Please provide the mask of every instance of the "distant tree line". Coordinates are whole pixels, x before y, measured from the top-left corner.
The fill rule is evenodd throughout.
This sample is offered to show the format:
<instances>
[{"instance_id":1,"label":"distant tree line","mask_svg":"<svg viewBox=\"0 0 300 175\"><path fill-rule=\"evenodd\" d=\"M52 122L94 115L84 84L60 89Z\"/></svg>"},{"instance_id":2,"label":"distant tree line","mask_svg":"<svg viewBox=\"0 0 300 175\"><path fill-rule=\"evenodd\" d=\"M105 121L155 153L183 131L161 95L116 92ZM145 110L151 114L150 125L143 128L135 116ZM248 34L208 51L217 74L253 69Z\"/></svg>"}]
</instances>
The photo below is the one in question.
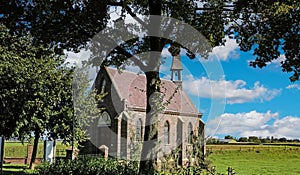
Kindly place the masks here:
<instances>
[{"instance_id":1,"label":"distant tree line","mask_svg":"<svg viewBox=\"0 0 300 175\"><path fill-rule=\"evenodd\" d=\"M242 142L245 143L247 142L260 144L261 143L281 143L286 142L290 143L295 142L295 143L300 142L300 140L298 139L288 139L284 137L277 138L273 136L269 137L259 137L255 136L243 137L239 137L241 138L234 137L230 135L227 135L223 138L226 139L230 139L234 140L238 142ZM214 138L209 138L207 142L207 144L218 144L223 142L222 140Z\"/></svg>"}]
</instances>

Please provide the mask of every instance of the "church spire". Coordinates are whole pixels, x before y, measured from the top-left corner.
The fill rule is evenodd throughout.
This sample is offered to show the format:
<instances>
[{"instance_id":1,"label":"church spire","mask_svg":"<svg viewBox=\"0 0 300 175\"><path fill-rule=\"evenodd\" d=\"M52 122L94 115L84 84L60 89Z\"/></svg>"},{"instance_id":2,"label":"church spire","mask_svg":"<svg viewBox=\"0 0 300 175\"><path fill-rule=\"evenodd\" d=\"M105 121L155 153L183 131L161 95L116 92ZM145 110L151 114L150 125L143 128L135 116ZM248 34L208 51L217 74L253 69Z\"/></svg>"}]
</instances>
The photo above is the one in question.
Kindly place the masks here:
<instances>
[{"instance_id":1,"label":"church spire","mask_svg":"<svg viewBox=\"0 0 300 175\"><path fill-rule=\"evenodd\" d=\"M182 65L180 60L180 56L179 54L175 56L173 56L171 70L170 68L171 72L171 80L178 86L182 89Z\"/></svg>"}]
</instances>

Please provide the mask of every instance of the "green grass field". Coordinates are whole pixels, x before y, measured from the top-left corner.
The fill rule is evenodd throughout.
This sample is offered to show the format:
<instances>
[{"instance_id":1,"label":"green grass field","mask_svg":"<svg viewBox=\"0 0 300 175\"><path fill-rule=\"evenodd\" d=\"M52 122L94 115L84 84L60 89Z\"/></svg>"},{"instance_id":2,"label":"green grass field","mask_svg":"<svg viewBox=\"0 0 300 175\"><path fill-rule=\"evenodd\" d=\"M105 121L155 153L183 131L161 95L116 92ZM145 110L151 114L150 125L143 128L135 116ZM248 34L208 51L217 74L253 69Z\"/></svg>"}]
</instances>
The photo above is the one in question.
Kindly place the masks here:
<instances>
[{"instance_id":1,"label":"green grass field","mask_svg":"<svg viewBox=\"0 0 300 175\"><path fill-rule=\"evenodd\" d=\"M227 168L232 167L237 175L300 175L300 147L284 146L273 146L251 145L207 145L208 151L212 153L208 156L208 160L212 161L212 165L216 166L217 172L227 174Z\"/></svg>"},{"instance_id":2,"label":"green grass field","mask_svg":"<svg viewBox=\"0 0 300 175\"><path fill-rule=\"evenodd\" d=\"M27 155L27 147L28 143L27 142L23 144L20 142L5 142L4 153L4 157L26 157ZM56 155L60 156L64 156L65 154L64 150L68 147L60 142L56 142ZM44 146L43 142L39 142L37 156L38 158L42 158L43 156Z\"/></svg>"},{"instance_id":3,"label":"green grass field","mask_svg":"<svg viewBox=\"0 0 300 175\"><path fill-rule=\"evenodd\" d=\"M4 150L4 157L22 158L27 156L27 147L28 143L21 144L23 143L19 142L10 142L6 141L5 143ZM3 167L3 172L1 173L0 174L10 174L8 175L15 174L31 174L33 171L29 169L28 168L29 165L21 164L4 164ZM68 146L63 144L61 143L63 142L56 142L56 155L60 157L64 157L66 156L66 152L65 151ZM44 144L43 142L39 142L37 156L39 158L43 158Z\"/></svg>"},{"instance_id":4,"label":"green grass field","mask_svg":"<svg viewBox=\"0 0 300 175\"><path fill-rule=\"evenodd\" d=\"M208 158L216 168L218 173L222 173L227 175L227 168L232 167L237 175L300 175L300 146L270 145L207 145L207 152L211 153ZM5 142L5 157L26 157L27 149L27 142L23 145L19 142ZM24 172L24 165L5 165L4 170L8 172L19 172L17 171ZM65 150L68 147L60 142L57 142L57 154L61 154L59 151ZM41 142L38 149L38 157L42 157L43 149L43 143Z\"/></svg>"}]
</instances>

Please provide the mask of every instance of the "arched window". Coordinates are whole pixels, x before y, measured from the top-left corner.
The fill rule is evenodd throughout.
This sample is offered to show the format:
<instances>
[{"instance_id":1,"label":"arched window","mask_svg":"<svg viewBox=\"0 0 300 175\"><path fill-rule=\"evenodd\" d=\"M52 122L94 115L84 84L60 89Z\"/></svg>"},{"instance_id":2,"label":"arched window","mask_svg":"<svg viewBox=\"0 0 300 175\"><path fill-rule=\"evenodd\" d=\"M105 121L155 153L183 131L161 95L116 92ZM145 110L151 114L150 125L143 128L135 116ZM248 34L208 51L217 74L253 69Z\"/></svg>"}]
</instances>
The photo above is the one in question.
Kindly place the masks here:
<instances>
[{"instance_id":1,"label":"arched window","mask_svg":"<svg viewBox=\"0 0 300 175\"><path fill-rule=\"evenodd\" d=\"M139 141L139 143L142 139L142 123L141 119L138 119L136 123L136 141Z\"/></svg>"},{"instance_id":2,"label":"arched window","mask_svg":"<svg viewBox=\"0 0 300 175\"><path fill-rule=\"evenodd\" d=\"M111 120L109 115L105 110L101 115L98 121L97 126L100 127L107 127L111 126Z\"/></svg>"},{"instance_id":3,"label":"arched window","mask_svg":"<svg viewBox=\"0 0 300 175\"><path fill-rule=\"evenodd\" d=\"M170 126L168 121L166 121L164 125L164 142L165 144L169 144L170 142L170 137L169 139L170 133Z\"/></svg>"},{"instance_id":4,"label":"arched window","mask_svg":"<svg viewBox=\"0 0 300 175\"><path fill-rule=\"evenodd\" d=\"M189 123L188 128L188 143L191 144L192 144L193 130L193 128L191 123Z\"/></svg>"}]
</instances>

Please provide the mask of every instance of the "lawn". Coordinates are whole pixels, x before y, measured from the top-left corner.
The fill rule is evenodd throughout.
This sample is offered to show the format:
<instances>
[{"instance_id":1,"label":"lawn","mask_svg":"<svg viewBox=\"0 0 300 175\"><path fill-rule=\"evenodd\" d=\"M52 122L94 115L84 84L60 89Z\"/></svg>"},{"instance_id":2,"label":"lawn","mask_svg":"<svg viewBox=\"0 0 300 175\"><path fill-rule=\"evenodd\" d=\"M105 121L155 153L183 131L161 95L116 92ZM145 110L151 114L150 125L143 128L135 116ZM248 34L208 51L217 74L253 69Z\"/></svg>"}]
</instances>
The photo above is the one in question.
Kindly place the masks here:
<instances>
[{"instance_id":1,"label":"lawn","mask_svg":"<svg viewBox=\"0 0 300 175\"><path fill-rule=\"evenodd\" d=\"M5 142L4 153L4 157L26 157L27 155L27 147L28 143L26 141L23 145L21 142L7 142L9 141ZM68 147L65 145L61 143L63 142L56 142L56 155L59 156L65 156L65 149ZM43 142L39 142L37 156L38 158L42 158L43 156L44 147L44 143Z\"/></svg>"},{"instance_id":2,"label":"lawn","mask_svg":"<svg viewBox=\"0 0 300 175\"><path fill-rule=\"evenodd\" d=\"M17 174L32 174L33 172L33 170L28 169L28 165L20 164L4 164L3 166L3 170L1 174L8 174L6 175L10 174L8 175Z\"/></svg>"},{"instance_id":3,"label":"lawn","mask_svg":"<svg viewBox=\"0 0 300 175\"><path fill-rule=\"evenodd\" d=\"M208 158L208 160L212 161L212 165L216 166L217 172L227 174L227 168L232 167L237 175L296 175L300 174L300 148L299 146L269 145L207 145L207 152L211 152ZM5 156L10 157L25 157L27 150L27 142L23 145L19 142L5 142ZM8 172L24 172L25 167L23 167L27 165L4 165L4 169L7 174L12 174ZM64 150L68 147L60 142L57 142L57 154L61 155L60 151ZM40 141L38 151L38 157L42 157L43 149L43 143Z\"/></svg>"},{"instance_id":4,"label":"lawn","mask_svg":"<svg viewBox=\"0 0 300 175\"><path fill-rule=\"evenodd\" d=\"M21 142L11 142L7 141L5 142L4 153L4 157L11 157L15 158L22 157L26 157L27 155L27 147L28 143L26 141L23 145ZM28 169L28 165L22 164L4 164L3 167L3 172L1 173L0 174L10 174L8 175L15 174L28 174L32 173L32 170ZM64 157L66 156L66 152L65 151L68 146L65 145L60 142L56 142L56 155L59 157ZM39 158L43 158L44 144L43 142L39 142L37 156Z\"/></svg>"},{"instance_id":5,"label":"lawn","mask_svg":"<svg viewBox=\"0 0 300 175\"><path fill-rule=\"evenodd\" d=\"M300 167L299 169L300 161L300 147L284 146L267 146L253 145L249 146L231 145L225 145L217 147L208 145L208 149L211 153L208 158L216 168L217 172L227 174L226 170L228 167L232 167L237 175L296 175L300 174ZM209 149L213 147L213 149Z\"/></svg>"}]
</instances>

